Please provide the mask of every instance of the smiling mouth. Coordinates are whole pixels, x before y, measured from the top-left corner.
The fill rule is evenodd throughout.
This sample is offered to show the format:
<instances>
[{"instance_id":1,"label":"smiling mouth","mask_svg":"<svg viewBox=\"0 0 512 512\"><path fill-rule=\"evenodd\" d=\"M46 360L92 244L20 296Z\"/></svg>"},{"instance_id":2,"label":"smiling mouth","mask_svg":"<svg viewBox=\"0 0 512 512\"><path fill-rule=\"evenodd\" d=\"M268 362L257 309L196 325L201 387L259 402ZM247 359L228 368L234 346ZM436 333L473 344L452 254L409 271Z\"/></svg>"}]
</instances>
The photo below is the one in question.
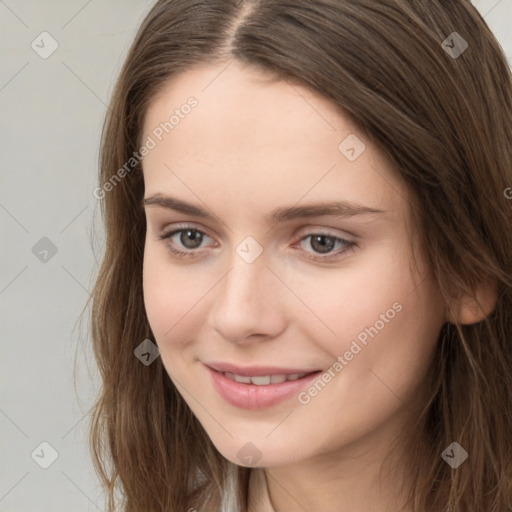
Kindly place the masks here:
<instances>
[{"instance_id":1,"label":"smiling mouth","mask_svg":"<svg viewBox=\"0 0 512 512\"><path fill-rule=\"evenodd\" d=\"M255 410L274 406L297 395L301 390L321 374L322 370L298 373L296 369L292 371L280 367L279 371L287 373L278 373L273 367L265 367L237 368L240 373L225 370L228 365L233 370L233 365L222 364L216 369L209 365L204 365L210 374L212 384L217 393L229 404L238 408Z\"/></svg>"},{"instance_id":2,"label":"smiling mouth","mask_svg":"<svg viewBox=\"0 0 512 512\"><path fill-rule=\"evenodd\" d=\"M289 367L289 368L266 365L241 366L226 362L206 362L205 365L214 371L220 373L230 380L243 384L252 384L258 386L265 386L273 384L278 384L289 381L294 381L299 380L309 375L323 371L319 369L295 368Z\"/></svg>"},{"instance_id":3,"label":"smiling mouth","mask_svg":"<svg viewBox=\"0 0 512 512\"><path fill-rule=\"evenodd\" d=\"M266 386L272 384L279 384L288 381L295 381L301 379L306 376L318 372L285 374L279 374L256 376L246 376L235 374L231 372L219 372L229 379L242 384L251 384L259 386Z\"/></svg>"}]
</instances>

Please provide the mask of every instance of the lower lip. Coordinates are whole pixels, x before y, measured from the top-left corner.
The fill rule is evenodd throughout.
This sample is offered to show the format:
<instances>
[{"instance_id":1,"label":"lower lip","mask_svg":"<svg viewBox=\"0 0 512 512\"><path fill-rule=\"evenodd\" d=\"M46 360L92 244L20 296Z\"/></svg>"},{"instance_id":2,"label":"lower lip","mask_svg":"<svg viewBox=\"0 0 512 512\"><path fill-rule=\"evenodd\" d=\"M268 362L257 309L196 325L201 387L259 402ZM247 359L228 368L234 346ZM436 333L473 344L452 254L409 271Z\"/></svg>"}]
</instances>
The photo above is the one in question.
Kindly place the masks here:
<instances>
[{"instance_id":1,"label":"lower lip","mask_svg":"<svg viewBox=\"0 0 512 512\"><path fill-rule=\"evenodd\" d=\"M277 384L272 384L260 386L252 384L239 383L228 378L221 373L214 370L206 366L212 378L214 388L228 403L236 407L253 410L273 406L299 393L302 389L319 375L321 371L316 372L294 381L287 381Z\"/></svg>"}]
</instances>

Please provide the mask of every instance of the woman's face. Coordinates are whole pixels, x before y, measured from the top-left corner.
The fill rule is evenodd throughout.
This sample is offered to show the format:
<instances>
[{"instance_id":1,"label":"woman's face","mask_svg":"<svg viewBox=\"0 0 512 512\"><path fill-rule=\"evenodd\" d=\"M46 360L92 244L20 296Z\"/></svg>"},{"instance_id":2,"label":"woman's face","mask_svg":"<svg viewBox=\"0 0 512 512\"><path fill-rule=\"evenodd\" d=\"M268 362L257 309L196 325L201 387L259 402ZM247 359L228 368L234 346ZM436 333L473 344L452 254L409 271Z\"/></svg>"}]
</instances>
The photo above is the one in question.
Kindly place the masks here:
<instances>
[{"instance_id":1,"label":"woman's face","mask_svg":"<svg viewBox=\"0 0 512 512\"><path fill-rule=\"evenodd\" d=\"M317 457L337 457L350 446L386 446L418 403L418 394L444 319L442 301L419 253L415 269L407 229L410 196L382 154L327 99L293 82L269 80L269 75L234 62L227 66L200 66L183 73L161 92L150 106L145 119L143 138L147 147L143 164L147 226L144 259L144 297L147 314L166 371L220 452L238 465L276 466Z\"/></svg>"}]
</instances>

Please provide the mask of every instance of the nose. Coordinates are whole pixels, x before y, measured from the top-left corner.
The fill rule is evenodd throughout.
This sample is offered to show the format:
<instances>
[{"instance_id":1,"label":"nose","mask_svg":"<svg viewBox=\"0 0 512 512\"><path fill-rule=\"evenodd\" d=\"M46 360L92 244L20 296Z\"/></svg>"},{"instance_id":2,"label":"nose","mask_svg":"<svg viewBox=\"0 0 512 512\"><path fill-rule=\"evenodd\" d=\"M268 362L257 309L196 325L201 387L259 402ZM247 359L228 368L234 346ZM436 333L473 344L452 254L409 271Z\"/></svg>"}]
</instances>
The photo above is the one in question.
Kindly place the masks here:
<instances>
[{"instance_id":1,"label":"nose","mask_svg":"<svg viewBox=\"0 0 512 512\"><path fill-rule=\"evenodd\" d=\"M209 324L225 339L234 343L239 343L249 340L263 340L277 337L285 328L286 321L285 308L285 287L268 267L265 252L250 264L245 261L233 250L233 256L230 261L231 268L224 278L215 288L216 292L209 318Z\"/></svg>"}]
</instances>

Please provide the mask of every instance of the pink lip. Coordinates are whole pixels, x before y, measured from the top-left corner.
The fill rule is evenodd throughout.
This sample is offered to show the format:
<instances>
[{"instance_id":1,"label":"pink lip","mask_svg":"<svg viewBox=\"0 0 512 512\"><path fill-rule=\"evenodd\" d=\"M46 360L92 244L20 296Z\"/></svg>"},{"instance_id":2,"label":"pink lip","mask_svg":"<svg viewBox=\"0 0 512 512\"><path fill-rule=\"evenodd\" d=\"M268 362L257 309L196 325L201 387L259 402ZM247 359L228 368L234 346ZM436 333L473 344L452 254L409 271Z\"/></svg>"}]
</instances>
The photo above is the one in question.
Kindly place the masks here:
<instances>
[{"instance_id":1,"label":"pink lip","mask_svg":"<svg viewBox=\"0 0 512 512\"><path fill-rule=\"evenodd\" d=\"M211 376L213 385L220 396L230 404L236 407L253 410L273 406L293 396L295 396L310 382L316 378L321 371L312 373L294 381L287 381L277 384L272 384L261 386L236 382L226 377L218 371L206 366ZM273 373L259 371L258 375L270 375ZM305 373L303 372L295 371L289 373ZM241 375L245 373L232 372Z\"/></svg>"},{"instance_id":2,"label":"pink lip","mask_svg":"<svg viewBox=\"0 0 512 512\"><path fill-rule=\"evenodd\" d=\"M209 362L205 365L218 372L228 372L243 376L281 375L286 375L308 373L319 371L318 369L311 369L285 368L273 366L254 366L242 367L230 364L231 363L215 362Z\"/></svg>"}]
</instances>

